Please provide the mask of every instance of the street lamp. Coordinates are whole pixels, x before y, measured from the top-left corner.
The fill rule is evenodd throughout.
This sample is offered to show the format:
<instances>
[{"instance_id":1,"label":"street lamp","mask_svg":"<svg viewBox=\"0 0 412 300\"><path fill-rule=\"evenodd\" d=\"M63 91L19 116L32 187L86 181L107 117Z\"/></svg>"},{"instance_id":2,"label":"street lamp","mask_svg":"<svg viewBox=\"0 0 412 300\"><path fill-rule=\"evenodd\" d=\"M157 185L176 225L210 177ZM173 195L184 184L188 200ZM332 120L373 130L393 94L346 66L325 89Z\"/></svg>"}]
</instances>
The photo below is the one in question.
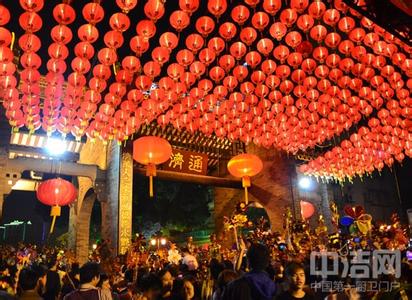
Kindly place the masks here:
<instances>
[{"instance_id":1,"label":"street lamp","mask_svg":"<svg viewBox=\"0 0 412 300\"><path fill-rule=\"evenodd\" d=\"M150 242L151 246L155 247L156 245L158 250L159 249L161 245L162 246L166 246L167 242L167 239L163 237L155 237L150 240Z\"/></svg>"},{"instance_id":2,"label":"street lamp","mask_svg":"<svg viewBox=\"0 0 412 300\"><path fill-rule=\"evenodd\" d=\"M303 190L307 190L311 188L313 184L312 180L308 177L304 176L306 177L301 177L298 182L299 187L303 189Z\"/></svg>"}]
</instances>

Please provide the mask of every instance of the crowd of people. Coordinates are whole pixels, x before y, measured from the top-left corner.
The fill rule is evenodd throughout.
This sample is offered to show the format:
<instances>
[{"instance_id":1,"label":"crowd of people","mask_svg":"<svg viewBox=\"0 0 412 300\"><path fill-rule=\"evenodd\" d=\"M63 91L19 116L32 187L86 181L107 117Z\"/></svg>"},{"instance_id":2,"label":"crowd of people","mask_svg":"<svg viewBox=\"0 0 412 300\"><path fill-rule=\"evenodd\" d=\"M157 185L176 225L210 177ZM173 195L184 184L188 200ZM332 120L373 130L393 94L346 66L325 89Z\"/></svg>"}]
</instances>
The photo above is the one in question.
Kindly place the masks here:
<instances>
[{"instance_id":1,"label":"crowd of people","mask_svg":"<svg viewBox=\"0 0 412 300\"><path fill-rule=\"evenodd\" d=\"M291 221L285 216L285 232L271 232L263 221L247 232L239 230L239 237L228 239L233 236L228 232L220 238L213 234L208 245L197 246L190 237L180 248L170 242L166 246L150 245L141 234L134 240L126 255L114 256L107 241L102 241L90 254L89 261L80 266L71 252L65 249L38 247L32 245L0 246L0 299L89 300L119 299L136 300L211 300L334 299L412 299L412 261L408 260L408 240L405 236L405 230L396 217L390 225L372 226L365 236L340 229L332 234L325 230L323 220L312 231L306 222ZM399 271L391 259L384 262L385 269L377 277L361 276L357 273L344 274L341 267L347 265L351 272L354 265L359 272L359 261L353 259L359 253L378 251L400 252ZM339 269L334 275L329 269L335 262L335 252ZM326 261L326 268L321 268L327 275L317 273L319 264ZM367 266L371 267L371 261L364 262L362 270ZM323 261L322 253L327 255Z\"/></svg>"}]
</instances>

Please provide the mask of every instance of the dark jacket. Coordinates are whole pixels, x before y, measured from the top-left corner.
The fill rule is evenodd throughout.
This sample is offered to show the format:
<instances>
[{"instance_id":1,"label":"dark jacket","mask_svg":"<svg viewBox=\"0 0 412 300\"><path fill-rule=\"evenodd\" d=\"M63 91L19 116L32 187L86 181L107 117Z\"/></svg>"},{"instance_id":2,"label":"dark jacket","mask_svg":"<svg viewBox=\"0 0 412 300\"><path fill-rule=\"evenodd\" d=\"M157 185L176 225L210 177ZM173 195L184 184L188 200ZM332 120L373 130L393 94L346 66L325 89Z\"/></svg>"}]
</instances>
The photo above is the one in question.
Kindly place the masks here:
<instances>
[{"instance_id":1,"label":"dark jacket","mask_svg":"<svg viewBox=\"0 0 412 300\"><path fill-rule=\"evenodd\" d=\"M263 271L257 272L252 271L252 272L247 273L240 278L230 283L225 291L223 296L223 300L272 300L276 293L276 287L275 283L271 280L267 273Z\"/></svg>"}]
</instances>

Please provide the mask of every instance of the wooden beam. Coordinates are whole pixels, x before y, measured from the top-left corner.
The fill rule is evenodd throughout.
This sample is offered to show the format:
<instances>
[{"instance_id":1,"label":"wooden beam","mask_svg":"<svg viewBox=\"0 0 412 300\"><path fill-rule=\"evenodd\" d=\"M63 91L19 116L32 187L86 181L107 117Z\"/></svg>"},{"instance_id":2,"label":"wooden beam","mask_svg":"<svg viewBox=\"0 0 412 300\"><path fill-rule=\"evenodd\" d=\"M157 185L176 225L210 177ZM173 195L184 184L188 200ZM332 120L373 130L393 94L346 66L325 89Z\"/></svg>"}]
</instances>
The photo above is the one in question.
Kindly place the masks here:
<instances>
[{"instance_id":1,"label":"wooden beam","mask_svg":"<svg viewBox=\"0 0 412 300\"><path fill-rule=\"evenodd\" d=\"M217 177L200 175L196 175L176 172L171 171L157 170L157 177L164 180L187 182L204 185L210 185L218 187L224 187L229 188L242 189L242 183L240 179L234 179ZM135 166L134 169L135 174L146 175L146 169Z\"/></svg>"}]
</instances>

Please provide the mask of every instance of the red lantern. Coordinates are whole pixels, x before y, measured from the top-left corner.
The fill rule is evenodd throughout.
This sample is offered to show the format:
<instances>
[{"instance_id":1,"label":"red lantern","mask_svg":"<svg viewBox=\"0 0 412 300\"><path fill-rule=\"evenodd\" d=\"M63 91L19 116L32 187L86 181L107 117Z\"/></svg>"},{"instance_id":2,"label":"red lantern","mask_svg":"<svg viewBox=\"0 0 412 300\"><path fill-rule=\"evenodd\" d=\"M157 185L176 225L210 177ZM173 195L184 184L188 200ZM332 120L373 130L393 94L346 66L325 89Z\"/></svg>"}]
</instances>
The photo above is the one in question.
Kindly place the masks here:
<instances>
[{"instance_id":1,"label":"red lantern","mask_svg":"<svg viewBox=\"0 0 412 300\"><path fill-rule=\"evenodd\" d=\"M156 176L156 165L161 164L167 161L170 157L172 153L172 148L168 141L162 138L154 136L146 136L138 139L133 142L133 158L138 162L146 166L146 176L149 176L149 185L150 197L153 197L153 176Z\"/></svg>"},{"instance_id":2,"label":"red lantern","mask_svg":"<svg viewBox=\"0 0 412 300\"><path fill-rule=\"evenodd\" d=\"M197 31L205 37L206 37L213 31L215 27L215 23L212 18L211 18L207 16L203 16L199 18L198 18L195 25Z\"/></svg>"},{"instance_id":3,"label":"red lantern","mask_svg":"<svg viewBox=\"0 0 412 300\"><path fill-rule=\"evenodd\" d=\"M231 12L231 16L232 18L237 24L242 25L246 22L249 17L250 13L248 8L246 6L242 5L237 5L239 6L234 7Z\"/></svg>"},{"instance_id":4,"label":"red lantern","mask_svg":"<svg viewBox=\"0 0 412 300\"><path fill-rule=\"evenodd\" d=\"M67 25L71 23L75 20L76 16L75 10L69 5L67 4L62 3L57 5L56 5L54 9L53 10L53 15L56 21L60 24Z\"/></svg>"},{"instance_id":5,"label":"red lantern","mask_svg":"<svg viewBox=\"0 0 412 300\"><path fill-rule=\"evenodd\" d=\"M252 27L245 27L247 28L243 28L240 33L240 38L242 42L249 46L254 42L257 36L257 34L256 30Z\"/></svg>"},{"instance_id":6,"label":"red lantern","mask_svg":"<svg viewBox=\"0 0 412 300\"><path fill-rule=\"evenodd\" d=\"M254 27L260 31L263 31L269 23L269 16L264 12L256 12L252 17L252 23L253 27Z\"/></svg>"},{"instance_id":7,"label":"red lantern","mask_svg":"<svg viewBox=\"0 0 412 300\"><path fill-rule=\"evenodd\" d=\"M194 12L199 8L199 0L179 0L179 5L180 9L189 14L190 15Z\"/></svg>"},{"instance_id":8,"label":"red lantern","mask_svg":"<svg viewBox=\"0 0 412 300\"><path fill-rule=\"evenodd\" d=\"M1 5L0 6L0 26L4 26L5 25L9 22L10 18L10 13L8 9L5 6Z\"/></svg>"},{"instance_id":9,"label":"red lantern","mask_svg":"<svg viewBox=\"0 0 412 300\"><path fill-rule=\"evenodd\" d=\"M127 13L134 8L137 4L137 0L116 0L117 5L126 13Z\"/></svg>"},{"instance_id":10,"label":"red lantern","mask_svg":"<svg viewBox=\"0 0 412 300\"><path fill-rule=\"evenodd\" d=\"M254 176L258 174L262 171L263 167L263 163L259 157L252 154L248 154L240 154L234 157L229 161L227 166L228 170L233 176L242 178L242 185L245 190L245 198L246 206L248 203L248 195L247 188L251 186L250 177Z\"/></svg>"},{"instance_id":11,"label":"red lantern","mask_svg":"<svg viewBox=\"0 0 412 300\"><path fill-rule=\"evenodd\" d=\"M186 47L190 50L195 53L201 49L203 48L204 42L204 41L201 35L197 34L191 34L187 36L186 41Z\"/></svg>"},{"instance_id":12,"label":"red lantern","mask_svg":"<svg viewBox=\"0 0 412 300\"><path fill-rule=\"evenodd\" d=\"M53 218L50 230L50 233L52 233L54 228L56 217L61 216L61 206L65 206L71 204L76 200L77 196L77 190L71 182L64 180L60 178L55 179L47 180L43 182L38 186L36 194L39 201L46 205L52 206L50 214Z\"/></svg>"},{"instance_id":13,"label":"red lantern","mask_svg":"<svg viewBox=\"0 0 412 300\"><path fill-rule=\"evenodd\" d=\"M156 31L156 27L153 21L149 20L143 20L139 22L138 22L136 26L136 30L137 34L147 39L149 39L155 35Z\"/></svg>"},{"instance_id":14,"label":"red lantern","mask_svg":"<svg viewBox=\"0 0 412 300\"><path fill-rule=\"evenodd\" d=\"M314 205L310 202L304 201L300 201L301 214L303 219L305 220L310 218L311 217L312 217L315 212L315 208Z\"/></svg>"},{"instance_id":15,"label":"red lantern","mask_svg":"<svg viewBox=\"0 0 412 300\"><path fill-rule=\"evenodd\" d=\"M281 4L281 0L264 0L263 3L263 9L272 16L274 16L280 9L282 5Z\"/></svg>"},{"instance_id":16,"label":"red lantern","mask_svg":"<svg viewBox=\"0 0 412 300\"><path fill-rule=\"evenodd\" d=\"M227 7L227 1L225 0L209 0L207 6L209 12L214 15L217 19L226 11Z\"/></svg>"},{"instance_id":17,"label":"red lantern","mask_svg":"<svg viewBox=\"0 0 412 300\"><path fill-rule=\"evenodd\" d=\"M226 41L230 41L236 34L237 33L237 29L235 25L233 23L229 22L224 22L219 28L219 32L220 36L226 40Z\"/></svg>"},{"instance_id":18,"label":"red lantern","mask_svg":"<svg viewBox=\"0 0 412 300\"><path fill-rule=\"evenodd\" d=\"M83 9L82 12L84 19L91 24L96 24L103 20L104 16L104 10L102 6L98 3L96 2L92 2L86 4Z\"/></svg>"},{"instance_id":19,"label":"red lantern","mask_svg":"<svg viewBox=\"0 0 412 300\"><path fill-rule=\"evenodd\" d=\"M185 11L177 10L178 11L174 11L170 16L170 23L172 27L176 29L176 31L180 32L189 25L190 21L190 17L189 16Z\"/></svg>"},{"instance_id":20,"label":"red lantern","mask_svg":"<svg viewBox=\"0 0 412 300\"><path fill-rule=\"evenodd\" d=\"M167 48L171 52L177 45L179 40L175 33L170 32L166 32L162 34L159 39L159 44L162 46Z\"/></svg>"},{"instance_id":21,"label":"red lantern","mask_svg":"<svg viewBox=\"0 0 412 300\"><path fill-rule=\"evenodd\" d=\"M155 22L163 16L165 12L163 1L159 0L148 0L144 7L144 11L147 17L153 21Z\"/></svg>"}]
</instances>

